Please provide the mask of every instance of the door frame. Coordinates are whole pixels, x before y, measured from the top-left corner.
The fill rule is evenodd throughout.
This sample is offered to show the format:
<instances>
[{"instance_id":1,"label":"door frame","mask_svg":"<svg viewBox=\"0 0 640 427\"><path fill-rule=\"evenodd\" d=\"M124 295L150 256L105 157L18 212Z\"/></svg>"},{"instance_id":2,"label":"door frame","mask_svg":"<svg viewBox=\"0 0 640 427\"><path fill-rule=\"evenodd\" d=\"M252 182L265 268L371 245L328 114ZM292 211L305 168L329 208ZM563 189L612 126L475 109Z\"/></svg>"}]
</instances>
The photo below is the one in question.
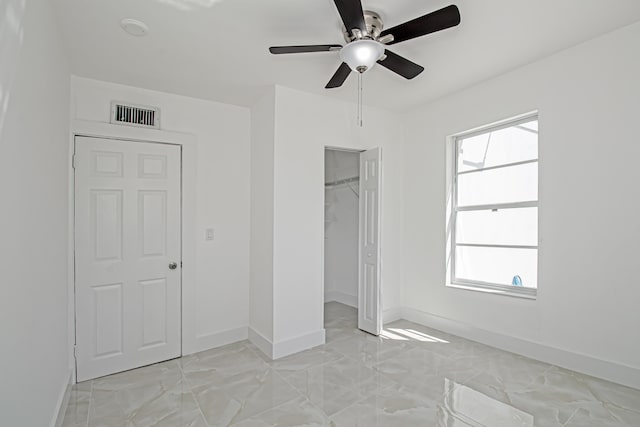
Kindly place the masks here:
<instances>
[{"instance_id":1,"label":"door frame","mask_svg":"<svg viewBox=\"0 0 640 427\"><path fill-rule=\"evenodd\" d=\"M384 172L381 150L380 165L380 184L378 202L378 250L379 254L378 263L379 276L378 281L380 300L378 307L378 316L384 323L383 312L383 301L381 297L383 285L383 261L382 242L383 220L382 222L383 211L382 207L384 179ZM322 326L324 329L325 280L324 276L325 258L325 210L323 203L322 211L322 221L321 225L322 229L321 252L322 262L321 277L323 293L322 294ZM375 147L364 148L342 147L330 145L322 145L323 189L323 202L324 204L324 183L326 178L325 169L325 156L326 150L332 150L356 153L360 154ZM359 211L358 234L358 293L360 285L360 249L361 243L360 222L361 220ZM359 305L359 294L357 300ZM358 306L355 310L359 310Z\"/></svg>"},{"instance_id":2,"label":"door frame","mask_svg":"<svg viewBox=\"0 0 640 427\"><path fill-rule=\"evenodd\" d=\"M73 161L76 137L91 137L107 140L178 145L181 149L181 249L182 253L181 288L181 355L198 352L196 321L196 193L196 177L197 155L196 138L193 134L147 129L80 120L74 120L71 124L71 132L69 156L69 186L68 261L69 280L68 287L68 304L69 367L72 372L71 383L77 383L77 372L75 356L76 339L75 256L75 189Z\"/></svg>"}]
</instances>

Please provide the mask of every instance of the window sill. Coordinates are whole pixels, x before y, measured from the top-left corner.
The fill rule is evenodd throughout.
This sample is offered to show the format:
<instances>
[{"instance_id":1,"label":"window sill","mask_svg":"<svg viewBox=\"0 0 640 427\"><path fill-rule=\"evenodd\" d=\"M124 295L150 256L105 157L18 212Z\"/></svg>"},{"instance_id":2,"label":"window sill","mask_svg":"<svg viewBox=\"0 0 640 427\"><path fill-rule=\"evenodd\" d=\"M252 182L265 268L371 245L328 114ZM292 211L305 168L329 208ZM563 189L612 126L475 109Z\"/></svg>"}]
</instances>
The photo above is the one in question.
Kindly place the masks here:
<instances>
[{"instance_id":1,"label":"window sill","mask_svg":"<svg viewBox=\"0 0 640 427\"><path fill-rule=\"evenodd\" d=\"M504 296L511 297L533 300L537 300L537 289L532 289L533 293L526 293L515 291L511 291L507 289L485 288L487 287L478 286L470 284L456 283L447 283L446 286L450 288L472 291Z\"/></svg>"}]
</instances>

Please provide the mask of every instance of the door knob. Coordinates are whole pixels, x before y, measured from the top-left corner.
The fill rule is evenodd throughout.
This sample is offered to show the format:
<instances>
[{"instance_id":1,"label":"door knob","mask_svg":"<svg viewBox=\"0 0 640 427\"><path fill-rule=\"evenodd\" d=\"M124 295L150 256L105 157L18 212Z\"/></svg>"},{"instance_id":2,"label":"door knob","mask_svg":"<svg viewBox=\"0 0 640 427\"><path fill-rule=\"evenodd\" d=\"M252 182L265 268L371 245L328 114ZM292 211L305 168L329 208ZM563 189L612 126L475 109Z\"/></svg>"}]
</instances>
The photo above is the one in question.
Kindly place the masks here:
<instances>
[{"instance_id":1,"label":"door knob","mask_svg":"<svg viewBox=\"0 0 640 427\"><path fill-rule=\"evenodd\" d=\"M169 264L169 269L174 270L177 268L177 263L175 262L173 262Z\"/></svg>"}]
</instances>

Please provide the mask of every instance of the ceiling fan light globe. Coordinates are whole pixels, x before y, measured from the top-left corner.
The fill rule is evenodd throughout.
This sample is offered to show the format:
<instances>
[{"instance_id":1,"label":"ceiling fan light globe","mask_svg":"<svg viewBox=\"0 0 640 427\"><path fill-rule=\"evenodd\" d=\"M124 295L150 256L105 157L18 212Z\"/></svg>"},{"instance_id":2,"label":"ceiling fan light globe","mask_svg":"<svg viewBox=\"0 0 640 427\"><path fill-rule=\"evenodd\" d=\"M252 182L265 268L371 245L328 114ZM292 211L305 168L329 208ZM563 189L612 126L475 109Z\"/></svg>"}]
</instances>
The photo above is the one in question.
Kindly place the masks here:
<instances>
[{"instance_id":1,"label":"ceiling fan light globe","mask_svg":"<svg viewBox=\"0 0 640 427\"><path fill-rule=\"evenodd\" d=\"M372 68L379 59L384 55L385 49L381 43L373 40L357 40L348 44L340 50L340 58L354 71L362 73Z\"/></svg>"}]
</instances>

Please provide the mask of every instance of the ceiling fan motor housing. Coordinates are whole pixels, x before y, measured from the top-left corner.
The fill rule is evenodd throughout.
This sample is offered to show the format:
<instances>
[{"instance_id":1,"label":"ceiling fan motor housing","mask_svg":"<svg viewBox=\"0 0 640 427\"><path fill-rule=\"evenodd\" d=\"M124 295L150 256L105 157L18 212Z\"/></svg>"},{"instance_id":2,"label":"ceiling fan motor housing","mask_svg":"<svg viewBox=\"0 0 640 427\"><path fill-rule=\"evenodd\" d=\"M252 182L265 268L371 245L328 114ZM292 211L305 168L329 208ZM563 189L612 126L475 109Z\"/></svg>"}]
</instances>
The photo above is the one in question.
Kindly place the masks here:
<instances>
[{"instance_id":1,"label":"ceiling fan motor housing","mask_svg":"<svg viewBox=\"0 0 640 427\"><path fill-rule=\"evenodd\" d=\"M351 29L344 29L343 34L346 42L348 43L360 39L370 39L377 40L384 28L384 24L382 19L378 13L368 10L364 11L364 15L366 27L366 34L363 34L360 30L354 31Z\"/></svg>"},{"instance_id":2,"label":"ceiling fan motor housing","mask_svg":"<svg viewBox=\"0 0 640 427\"><path fill-rule=\"evenodd\" d=\"M371 11L365 11L365 21L367 29L368 34L374 39L378 39L383 29L384 25L380 15L375 12Z\"/></svg>"}]
</instances>

